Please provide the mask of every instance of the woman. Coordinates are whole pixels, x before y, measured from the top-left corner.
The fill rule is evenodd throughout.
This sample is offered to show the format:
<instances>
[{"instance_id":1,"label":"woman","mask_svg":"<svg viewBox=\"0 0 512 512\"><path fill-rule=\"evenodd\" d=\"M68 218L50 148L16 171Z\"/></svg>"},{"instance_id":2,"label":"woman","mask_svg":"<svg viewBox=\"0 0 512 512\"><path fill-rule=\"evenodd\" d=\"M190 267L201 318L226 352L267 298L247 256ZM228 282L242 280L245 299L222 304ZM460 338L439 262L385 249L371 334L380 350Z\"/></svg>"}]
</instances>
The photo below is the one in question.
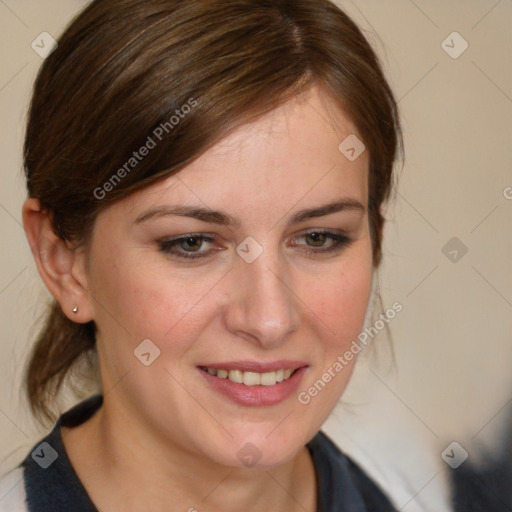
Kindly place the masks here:
<instances>
[{"instance_id":1,"label":"woman","mask_svg":"<svg viewBox=\"0 0 512 512\"><path fill-rule=\"evenodd\" d=\"M55 300L27 367L27 390L34 414L52 419L52 402L69 371L85 361L98 368L102 390L59 417L50 434L35 445L21 465L3 480L14 488L1 505L7 510L159 510L386 511L394 509L385 494L319 430L346 387L356 360L358 339L370 301L372 277L380 262L383 222L381 208L391 191L393 166L400 138L396 103L372 49L354 23L328 0L235 0L182 2L175 0L104 0L92 2L63 33L54 52L45 60L36 82L29 117L24 151L28 196L23 208L23 223L40 275Z\"/></svg>"}]
</instances>

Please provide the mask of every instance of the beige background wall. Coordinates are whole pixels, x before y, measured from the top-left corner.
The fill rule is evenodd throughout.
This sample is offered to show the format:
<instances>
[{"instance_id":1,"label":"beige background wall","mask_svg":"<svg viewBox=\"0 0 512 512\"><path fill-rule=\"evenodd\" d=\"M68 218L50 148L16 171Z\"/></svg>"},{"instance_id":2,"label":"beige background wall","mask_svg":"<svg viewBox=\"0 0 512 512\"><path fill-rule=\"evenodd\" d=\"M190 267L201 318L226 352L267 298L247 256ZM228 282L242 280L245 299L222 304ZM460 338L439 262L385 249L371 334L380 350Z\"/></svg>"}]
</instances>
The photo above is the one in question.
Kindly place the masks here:
<instances>
[{"instance_id":1,"label":"beige background wall","mask_svg":"<svg viewBox=\"0 0 512 512\"><path fill-rule=\"evenodd\" d=\"M361 24L381 56L399 100L404 124L406 156L396 200L388 215L381 280L385 308L398 300L405 309L390 323L396 356L396 370L388 370L384 336L375 338L381 364L363 360L344 398L352 405L337 409L326 425L326 430L392 492L395 502L403 511L446 509L446 478L451 470L441 458L441 451L454 440L469 452L469 459L477 463L482 445L491 450L497 447L512 394L512 154L512 30L512 3L508 1L461 0L457 1L363 0L338 2ZM21 372L45 293L36 273L21 225L20 207L25 195L20 165L23 128L31 85L42 58L31 49L31 43L43 30L55 36L86 2L75 0L0 0L0 57L1 153L0 222L2 249L0 253L0 319L2 330L0 352L0 475L21 460L43 432L36 429L20 393ZM451 33L457 31L469 46L459 57L464 41ZM455 236L459 241L457 246L443 247ZM461 257L463 245L468 251Z\"/></svg>"}]
</instances>

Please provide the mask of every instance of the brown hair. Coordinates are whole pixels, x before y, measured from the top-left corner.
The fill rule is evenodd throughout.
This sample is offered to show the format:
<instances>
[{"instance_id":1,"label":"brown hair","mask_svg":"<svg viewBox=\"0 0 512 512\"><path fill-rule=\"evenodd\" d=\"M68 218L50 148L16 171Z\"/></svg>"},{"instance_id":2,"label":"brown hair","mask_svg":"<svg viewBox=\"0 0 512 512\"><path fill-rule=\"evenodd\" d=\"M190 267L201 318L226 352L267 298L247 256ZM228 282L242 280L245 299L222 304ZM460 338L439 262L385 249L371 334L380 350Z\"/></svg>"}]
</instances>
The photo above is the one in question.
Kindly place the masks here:
<instances>
[{"instance_id":1,"label":"brown hair","mask_svg":"<svg viewBox=\"0 0 512 512\"><path fill-rule=\"evenodd\" d=\"M375 269L380 264L383 218L379 209L391 192L393 164L401 141L397 105L374 52L352 20L329 0L95 0L73 21L59 39L57 49L46 58L35 82L24 146L24 162L29 196L39 199L43 208L51 213L56 234L77 244L86 244L98 213L119 199L183 168L233 129L268 112L314 84L322 86L353 120L369 153L369 216ZM67 318L55 300L31 354L26 371L26 388L31 409L39 419L54 420L50 405L72 368L87 358L94 364L95 344L95 324L76 324ZM151 149L139 161L133 152L151 145Z\"/></svg>"}]
</instances>

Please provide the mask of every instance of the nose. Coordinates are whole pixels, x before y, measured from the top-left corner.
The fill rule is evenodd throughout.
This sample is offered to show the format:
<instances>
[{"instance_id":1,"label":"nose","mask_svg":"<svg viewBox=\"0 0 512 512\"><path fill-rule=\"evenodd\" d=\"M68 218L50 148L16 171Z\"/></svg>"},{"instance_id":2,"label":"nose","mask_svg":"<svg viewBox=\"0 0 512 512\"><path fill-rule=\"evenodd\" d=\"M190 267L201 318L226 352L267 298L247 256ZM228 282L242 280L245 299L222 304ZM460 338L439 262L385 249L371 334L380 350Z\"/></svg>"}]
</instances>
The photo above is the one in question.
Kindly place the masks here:
<instances>
[{"instance_id":1,"label":"nose","mask_svg":"<svg viewBox=\"0 0 512 512\"><path fill-rule=\"evenodd\" d=\"M268 256L268 252L264 251L254 262L248 263L241 259L236 263L237 267L232 274L232 293L226 313L227 328L231 332L265 348L273 348L279 346L289 334L299 329L300 323L300 301L293 289L293 284L290 278L291 272L285 272L285 263Z\"/></svg>"}]
</instances>

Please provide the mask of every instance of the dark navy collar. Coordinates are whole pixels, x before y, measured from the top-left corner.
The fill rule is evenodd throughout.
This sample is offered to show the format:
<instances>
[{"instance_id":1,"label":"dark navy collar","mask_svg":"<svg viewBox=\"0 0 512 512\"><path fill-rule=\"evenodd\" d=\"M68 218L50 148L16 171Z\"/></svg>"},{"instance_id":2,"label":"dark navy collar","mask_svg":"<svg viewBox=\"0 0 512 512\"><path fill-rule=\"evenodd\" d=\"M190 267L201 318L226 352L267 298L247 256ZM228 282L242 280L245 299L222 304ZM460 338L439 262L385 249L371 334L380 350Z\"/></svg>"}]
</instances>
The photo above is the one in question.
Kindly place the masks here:
<instances>
[{"instance_id":1,"label":"dark navy collar","mask_svg":"<svg viewBox=\"0 0 512 512\"><path fill-rule=\"evenodd\" d=\"M91 500L73 468L62 443L61 426L74 427L88 420L103 403L103 395L95 395L76 405L65 413L61 415L51 432L47 436L34 446L21 465L24 469L24 479L28 510L32 512L58 512L62 511L87 512L98 512Z\"/></svg>"},{"instance_id":2,"label":"dark navy collar","mask_svg":"<svg viewBox=\"0 0 512 512\"><path fill-rule=\"evenodd\" d=\"M372 480L348 457L340 451L327 435L320 431L315 436L307 445L314 463L318 489L317 493L318 507L317 512L392 512L396 511L388 499Z\"/></svg>"},{"instance_id":3,"label":"dark navy collar","mask_svg":"<svg viewBox=\"0 0 512 512\"><path fill-rule=\"evenodd\" d=\"M32 512L69 512L98 512L79 479L65 451L61 435L61 427L75 427L89 419L102 405L104 398L100 395L95 395L76 405L61 416L49 434L34 446L21 465L24 469L24 478L28 510ZM396 511L382 492L352 460L342 453L324 433L320 432L306 445L313 459L318 485L318 512L390 512Z\"/></svg>"}]
</instances>

